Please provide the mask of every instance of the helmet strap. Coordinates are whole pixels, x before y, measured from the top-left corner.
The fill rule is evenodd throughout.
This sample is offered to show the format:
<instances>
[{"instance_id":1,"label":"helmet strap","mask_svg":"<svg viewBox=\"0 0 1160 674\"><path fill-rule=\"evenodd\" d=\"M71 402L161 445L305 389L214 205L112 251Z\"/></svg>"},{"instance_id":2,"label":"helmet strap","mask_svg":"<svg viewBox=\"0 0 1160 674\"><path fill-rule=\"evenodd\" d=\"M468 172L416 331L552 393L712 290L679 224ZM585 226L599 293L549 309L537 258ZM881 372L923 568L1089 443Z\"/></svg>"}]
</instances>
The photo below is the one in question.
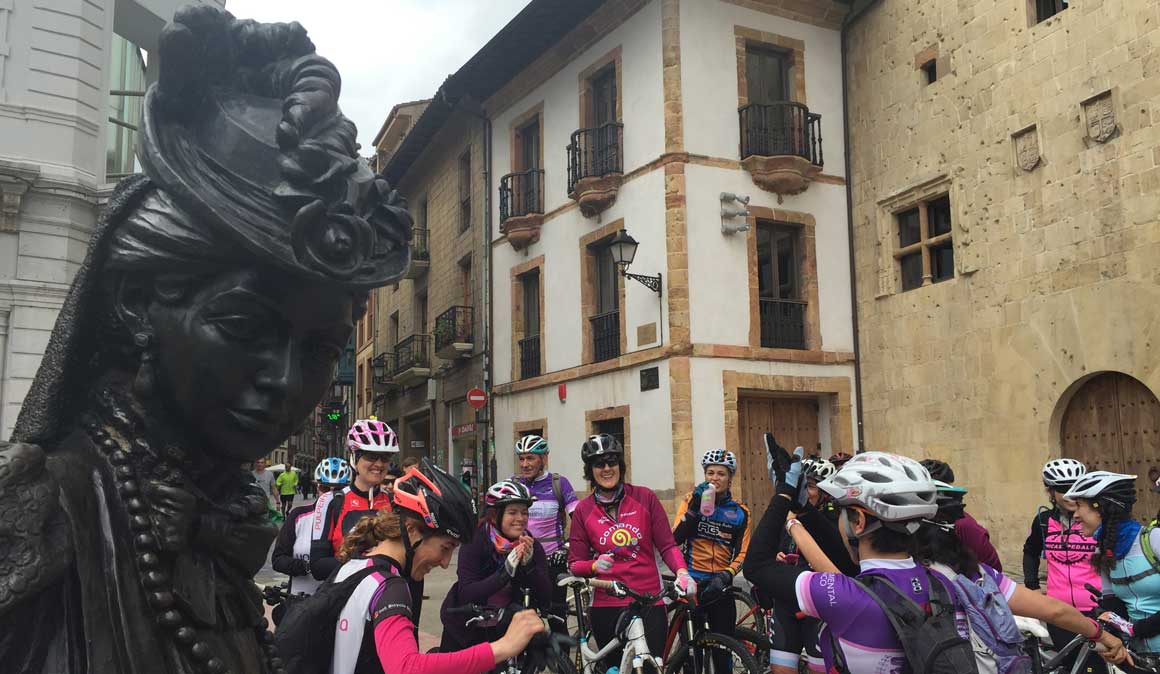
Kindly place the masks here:
<instances>
[{"instance_id":1,"label":"helmet strap","mask_svg":"<svg viewBox=\"0 0 1160 674\"><path fill-rule=\"evenodd\" d=\"M403 532L402 541L405 552L405 557L402 571L404 576L410 581L414 557L414 552L425 539L421 535L418 543L414 543L411 539L411 534L406 525L406 520L401 518Z\"/></svg>"}]
</instances>

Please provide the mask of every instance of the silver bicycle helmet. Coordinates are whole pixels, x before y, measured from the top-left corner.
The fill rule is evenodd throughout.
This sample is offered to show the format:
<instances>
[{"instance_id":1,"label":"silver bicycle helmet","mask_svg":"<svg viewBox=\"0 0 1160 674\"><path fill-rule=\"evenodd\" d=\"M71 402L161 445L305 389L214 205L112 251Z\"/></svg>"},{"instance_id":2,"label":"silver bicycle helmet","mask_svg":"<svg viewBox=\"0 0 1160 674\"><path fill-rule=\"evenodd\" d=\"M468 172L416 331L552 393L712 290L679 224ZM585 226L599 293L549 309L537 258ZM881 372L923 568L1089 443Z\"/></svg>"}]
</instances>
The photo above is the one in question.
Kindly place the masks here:
<instances>
[{"instance_id":1,"label":"silver bicycle helmet","mask_svg":"<svg viewBox=\"0 0 1160 674\"><path fill-rule=\"evenodd\" d=\"M1067 491L1079 479L1087 473L1087 467L1081 462L1071 458L1062 458L1048 461L1045 465L1042 472L1044 486Z\"/></svg>"},{"instance_id":2,"label":"silver bicycle helmet","mask_svg":"<svg viewBox=\"0 0 1160 674\"><path fill-rule=\"evenodd\" d=\"M832 497L839 507L855 506L864 510L891 528L912 533L918 531L921 519L933 517L938 511L936 487L928 472L918 461L902 456L880 452L866 452L854 456L834 476L819 483L818 487Z\"/></svg>"}]
</instances>

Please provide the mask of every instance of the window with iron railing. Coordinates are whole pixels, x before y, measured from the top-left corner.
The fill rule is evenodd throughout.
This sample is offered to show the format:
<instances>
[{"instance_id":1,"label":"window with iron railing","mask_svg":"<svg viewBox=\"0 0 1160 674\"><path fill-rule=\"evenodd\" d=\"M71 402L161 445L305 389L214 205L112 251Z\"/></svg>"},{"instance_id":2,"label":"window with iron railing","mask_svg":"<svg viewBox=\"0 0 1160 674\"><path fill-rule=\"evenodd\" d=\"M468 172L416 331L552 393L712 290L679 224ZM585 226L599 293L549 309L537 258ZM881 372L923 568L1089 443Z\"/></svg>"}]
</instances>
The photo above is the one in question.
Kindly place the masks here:
<instances>
[{"instance_id":1,"label":"window with iron railing","mask_svg":"<svg viewBox=\"0 0 1160 674\"><path fill-rule=\"evenodd\" d=\"M544 171L537 168L509 174L502 177L499 184L500 216L501 223L513 217L520 217L531 214L542 214L544 210L543 189Z\"/></svg>"},{"instance_id":2,"label":"window with iron railing","mask_svg":"<svg viewBox=\"0 0 1160 674\"><path fill-rule=\"evenodd\" d=\"M520 378L524 379L541 375L541 315L540 311L541 279L539 269L534 269L519 276L522 305L522 336L518 342L520 365Z\"/></svg>"},{"instance_id":3,"label":"window with iron railing","mask_svg":"<svg viewBox=\"0 0 1160 674\"><path fill-rule=\"evenodd\" d=\"M806 302L801 299L802 282L800 264L801 249L800 230L792 225L774 222L758 221L756 234L760 335L761 347L802 349L806 348L805 332Z\"/></svg>"},{"instance_id":4,"label":"window with iron railing","mask_svg":"<svg viewBox=\"0 0 1160 674\"><path fill-rule=\"evenodd\" d=\"M577 182L584 178L597 177L623 172L622 140L623 132L623 124L616 122L609 122L596 127L576 130L571 136L568 148L568 194L573 193Z\"/></svg>"},{"instance_id":5,"label":"window with iron railing","mask_svg":"<svg viewBox=\"0 0 1160 674\"><path fill-rule=\"evenodd\" d=\"M430 354L431 348L431 335L418 334L409 336L398 343L394 350L395 358L393 375L414 368L430 368L431 358Z\"/></svg>"},{"instance_id":6,"label":"window with iron railing","mask_svg":"<svg viewBox=\"0 0 1160 674\"><path fill-rule=\"evenodd\" d=\"M536 334L525 338L518 341L520 369L520 379L526 379L541 375L541 348L540 335Z\"/></svg>"},{"instance_id":7,"label":"window with iron railing","mask_svg":"<svg viewBox=\"0 0 1160 674\"><path fill-rule=\"evenodd\" d=\"M434 334L436 352L441 352L443 348L455 343L464 344L469 344L473 342L473 308L469 306L452 306L436 318Z\"/></svg>"},{"instance_id":8,"label":"window with iron railing","mask_svg":"<svg viewBox=\"0 0 1160 674\"><path fill-rule=\"evenodd\" d=\"M823 166L821 128L821 115L810 112L804 104L784 101L767 104L751 103L738 109L741 141L740 154L741 160L753 156L799 156L810 161L812 165Z\"/></svg>"}]
</instances>

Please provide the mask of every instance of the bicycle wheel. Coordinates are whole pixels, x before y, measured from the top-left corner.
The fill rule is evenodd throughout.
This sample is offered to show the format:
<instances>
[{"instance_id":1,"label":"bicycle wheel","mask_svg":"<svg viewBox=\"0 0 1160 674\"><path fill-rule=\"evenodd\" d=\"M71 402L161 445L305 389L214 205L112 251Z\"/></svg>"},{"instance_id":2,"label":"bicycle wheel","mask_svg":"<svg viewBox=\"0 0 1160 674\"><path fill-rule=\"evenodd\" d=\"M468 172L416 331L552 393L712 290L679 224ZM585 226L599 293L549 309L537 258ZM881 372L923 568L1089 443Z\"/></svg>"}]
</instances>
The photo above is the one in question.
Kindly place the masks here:
<instances>
[{"instance_id":1,"label":"bicycle wheel","mask_svg":"<svg viewBox=\"0 0 1160 674\"><path fill-rule=\"evenodd\" d=\"M730 590L735 603L738 619L736 623L737 627L744 627L759 633L763 633L767 631L765 623L765 614L755 601L750 593L734 585Z\"/></svg>"},{"instance_id":2,"label":"bicycle wheel","mask_svg":"<svg viewBox=\"0 0 1160 674\"><path fill-rule=\"evenodd\" d=\"M678 651L670 661L665 664L665 674L762 674L765 668L760 668L748 648L735 638L715 633L706 632L698 635L689 646ZM728 672L716 672L714 655L727 655L730 663Z\"/></svg>"},{"instance_id":3,"label":"bicycle wheel","mask_svg":"<svg viewBox=\"0 0 1160 674\"><path fill-rule=\"evenodd\" d=\"M770 647L769 639L767 633L759 633L747 627L734 627L733 637L742 644L753 656L754 660L759 666L768 663Z\"/></svg>"}]
</instances>

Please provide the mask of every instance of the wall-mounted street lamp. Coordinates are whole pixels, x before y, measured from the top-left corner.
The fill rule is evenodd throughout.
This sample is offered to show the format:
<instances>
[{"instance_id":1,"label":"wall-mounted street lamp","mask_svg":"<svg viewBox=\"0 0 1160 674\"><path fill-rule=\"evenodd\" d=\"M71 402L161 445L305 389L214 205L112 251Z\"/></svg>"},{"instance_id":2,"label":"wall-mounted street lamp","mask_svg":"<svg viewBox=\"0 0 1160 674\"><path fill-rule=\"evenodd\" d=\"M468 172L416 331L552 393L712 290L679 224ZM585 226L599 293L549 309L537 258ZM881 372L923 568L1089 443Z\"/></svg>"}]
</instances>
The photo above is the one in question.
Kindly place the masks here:
<instances>
[{"instance_id":1,"label":"wall-mounted street lamp","mask_svg":"<svg viewBox=\"0 0 1160 674\"><path fill-rule=\"evenodd\" d=\"M624 229L620 229L608 244L613 260L622 276L635 280L660 295L662 294L662 277L660 273L652 276L629 273L626 271L633 261L639 244Z\"/></svg>"}]
</instances>

